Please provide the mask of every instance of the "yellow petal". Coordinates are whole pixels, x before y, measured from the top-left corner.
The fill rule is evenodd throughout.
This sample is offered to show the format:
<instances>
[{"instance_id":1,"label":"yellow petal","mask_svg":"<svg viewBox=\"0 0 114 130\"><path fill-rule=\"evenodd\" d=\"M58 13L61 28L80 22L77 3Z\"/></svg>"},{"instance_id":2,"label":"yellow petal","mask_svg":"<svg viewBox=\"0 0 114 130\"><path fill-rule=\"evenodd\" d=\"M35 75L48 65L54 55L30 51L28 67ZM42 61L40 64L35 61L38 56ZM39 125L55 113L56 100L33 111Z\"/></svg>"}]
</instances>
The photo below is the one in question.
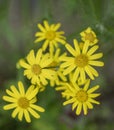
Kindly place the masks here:
<instances>
[{"instance_id":1,"label":"yellow petal","mask_svg":"<svg viewBox=\"0 0 114 130\"><path fill-rule=\"evenodd\" d=\"M61 24L59 23L55 25L53 29L55 31L56 31L60 28Z\"/></svg>"},{"instance_id":2,"label":"yellow petal","mask_svg":"<svg viewBox=\"0 0 114 130\"><path fill-rule=\"evenodd\" d=\"M99 104L101 103L91 98L88 100L88 101L95 104Z\"/></svg>"},{"instance_id":3,"label":"yellow petal","mask_svg":"<svg viewBox=\"0 0 114 130\"><path fill-rule=\"evenodd\" d=\"M30 95L31 91L33 91L35 87L36 86L32 85L27 89L25 96L28 97Z\"/></svg>"},{"instance_id":4,"label":"yellow petal","mask_svg":"<svg viewBox=\"0 0 114 130\"><path fill-rule=\"evenodd\" d=\"M88 66L89 70L93 73L92 74L96 76L97 78L99 76L98 72L92 67L89 65Z\"/></svg>"},{"instance_id":5,"label":"yellow petal","mask_svg":"<svg viewBox=\"0 0 114 130\"><path fill-rule=\"evenodd\" d=\"M72 65L73 64L71 59L70 61L69 59L69 62L66 62L62 63L60 67L63 68L65 68Z\"/></svg>"},{"instance_id":6,"label":"yellow petal","mask_svg":"<svg viewBox=\"0 0 114 130\"><path fill-rule=\"evenodd\" d=\"M42 32L36 32L35 34L36 38L37 36L41 37L39 36L44 36L44 33Z\"/></svg>"},{"instance_id":7,"label":"yellow petal","mask_svg":"<svg viewBox=\"0 0 114 130\"><path fill-rule=\"evenodd\" d=\"M86 104L89 109L93 109L93 105L88 101L87 100Z\"/></svg>"},{"instance_id":8,"label":"yellow petal","mask_svg":"<svg viewBox=\"0 0 114 130\"><path fill-rule=\"evenodd\" d=\"M78 66L73 75L73 82L77 82L76 81L78 77L80 72L80 68Z\"/></svg>"},{"instance_id":9,"label":"yellow petal","mask_svg":"<svg viewBox=\"0 0 114 130\"><path fill-rule=\"evenodd\" d=\"M10 88L12 92L16 95L20 96L20 94L14 85L10 85L12 86Z\"/></svg>"},{"instance_id":10,"label":"yellow petal","mask_svg":"<svg viewBox=\"0 0 114 130\"><path fill-rule=\"evenodd\" d=\"M39 106L32 104L30 104L30 107L38 111L43 112L45 111L45 109Z\"/></svg>"},{"instance_id":11,"label":"yellow petal","mask_svg":"<svg viewBox=\"0 0 114 130\"><path fill-rule=\"evenodd\" d=\"M84 86L84 89L86 92L90 84L90 79L89 79Z\"/></svg>"},{"instance_id":12,"label":"yellow petal","mask_svg":"<svg viewBox=\"0 0 114 130\"><path fill-rule=\"evenodd\" d=\"M38 28L43 32L46 32L45 28L40 24L38 24Z\"/></svg>"},{"instance_id":13,"label":"yellow petal","mask_svg":"<svg viewBox=\"0 0 114 130\"><path fill-rule=\"evenodd\" d=\"M37 86L34 90L33 89L29 95L27 95L27 99L30 100L35 97L38 92L38 88Z\"/></svg>"},{"instance_id":14,"label":"yellow petal","mask_svg":"<svg viewBox=\"0 0 114 130\"><path fill-rule=\"evenodd\" d=\"M64 102L63 105L71 104L71 103L75 102L75 99L73 98L71 99L70 99Z\"/></svg>"},{"instance_id":15,"label":"yellow petal","mask_svg":"<svg viewBox=\"0 0 114 130\"><path fill-rule=\"evenodd\" d=\"M65 76L64 76L62 72L58 71L58 75L60 78L61 79L64 81L66 81L67 80Z\"/></svg>"},{"instance_id":16,"label":"yellow petal","mask_svg":"<svg viewBox=\"0 0 114 130\"><path fill-rule=\"evenodd\" d=\"M90 94L92 93L100 87L101 86L97 85L93 87L88 90L87 93Z\"/></svg>"},{"instance_id":17,"label":"yellow petal","mask_svg":"<svg viewBox=\"0 0 114 130\"><path fill-rule=\"evenodd\" d=\"M68 68L64 70L63 74L66 75L73 71L76 67L75 64L70 65L72 66L66 67Z\"/></svg>"},{"instance_id":18,"label":"yellow petal","mask_svg":"<svg viewBox=\"0 0 114 130\"><path fill-rule=\"evenodd\" d=\"M17 98L18 96L14 94L14 93L7 89L6 88L6 92L9 96Z\"/></svg>"},{"instance_id":19,"label":"yellow petal","mask_svg":"<svg viewBox=\"0 0 114 130\"><path fill-rule=\"evenodd\" d=\"M14 118L16 117L16 116L19 112L20 111L18 107L17 108L16 107L14 111L13 111L11 116Z\"/></svg>"},{"instance_id":20,"label":"yellow petal","mask_svg":"<svg viewBox=\"0 0 114 130\"><path fill-rule=\"evenodd\" d=\"M77 101L75 101L72 106L72 110L74 110L77 106L79 102Z\"/></svg>"},{"instance_id":21,"label":"yellow petal","mask_svg":"<svg viewBox=\"0 0 114 130\"><path fill-rule=\"evenodd\" d=\"M45 51L48 46L49 42L48 40L45 40L44 44L42 46L43 51Z\"/></svg>"},{"instance_id":22,"label":"yellow petal","mask_svg":"<svg viewBox=\"0 0 114 130\"><path fill-rule=\"evenodd\" d=\"M82 54L86 54L88 49L89 45L85 43L83 47Z\"/></svg>"},{"instance_id":23,"label":"yellow petal","mask_svg":"<svg viewBox=\"0 0 114 130\"><path fill-rule=\"evenodd\" d=\"M93 54L99 47L100 46L96 45L92 47L92 49L91 47L87 53L88 56L89 54L89 56Z\"/></svg>"},{"instance_id":24,"label":"yellow petal","mask_svg":"<svg viewBox=\"0 0 114 130\"><path fill-rule=\"evenodd\" d=\"M82 103L79 103L76 110L76 114L79 115L81 113L82 107Z\"/></svg>"},{"instance_id":25,"label":"yellow petal","mask_svg":"<svg viewBox=\"0 0 114 130\"><path fill-rule=\"evenodd\" d=\"M39 42L45 39L47 39L43 36L38 38L33 42L35 43Z\"/></svg>"},{"instance_id":26,"label":"yellow petal","mask_svg":"<svg viewBox=\"0 0 114 130\"><path fill-rule=\"evenodd\" d=\"M19 63L21 67L28 69L30 69L31 66L24 61L25 60L20 60Z\"/></svg>"},{"instance_id":27,"label":"yellow petal","mask_svg":"<svg viewBox=\"0 0 114 130\"><path fill-rule=\"evenodd\" d=\"M86 78L84 69L82 67L80 70L80 77L82 81L83 82L84 82Z\"/></svg>"},{"instance_id":28,"label":"yellow petal","mask_svg":"<svg viewBox=\"0 0 114 130\"><path fill-rule=\"evenodd\" d=\"M46 30L50 30L48 29L50 28L48 23L45 19L44 23L44 27L45 25Z\"/></svg>"},{"instance_id":29,"label":"yellow petal","mask_svg":"<svg viewBox=\"0 0 114 130\"><path fill-rule=\"evenodd\" d=\"M32 103L36 103L37 99L35 96L34 98L30 100L31 105Z\"/></svg>"},{"instance_id":30,"label":"yellow petal","mask_svg":"<svg viewBox=\"0 0 114 130\"><path fill-rule=\"evenodd\" d=\"M104 63L100 61L89 61L89 64L95 66L104 66Z\"/></svg>"},{"instance_id":31,"label":"yellow petal","mask_svg":"<svg viewBox=\"0 0 114 130\"><path fill-rule=\"evenodd\" d=\"M101 58L103 55L103 53L99 53L92 55L88 58L91 60L93 60Z\"/></svg>"},{"instance_id":32,"label":"yellow petal","mask_svg":"<svg viewBox=\"0 0 114 130\"><path fill-rule=\"evenodd\" d=\"M40 61L42 56L42 49L40 49L37 51L36 58L36 64L39 64Z\"/></svg>"},{"instance_id":33,"label":"yellow petal","mask_svg":"<svg viewBox=\"0 0 114 130\"><path fill-rule=\"evenodd\" d=\"M20 110L18 114L18 118L21 122L22 120L23 114L23 110Z\"/></svg>"},{"instance_id":34,"label":"yellow petal","mask_svg":"<svg viewBox=\"0 0 114 130\"><path fill-rule=\"evenodd\" d=\"M85 70L86 72L89 77L93 80L94 80L94 77L92 73L88 67L87 65L85 68Z\"/></svg>"},{"instance_id":35,"label":"yellow petal","mask_svg":"<svg viewBox=\"0 0 114 130\"><path fill-rule=\"evenodd\" d=\"M13 108L17 107L16 103L11 104L7 105L6 105L2 108L5 110L13 109Z\"/></svg>"},{"instance_id":36,"label":"yellow petal","mask_svg":"<svg viewBox=\"0 0 114 130\"><path fill-rule=\"evenodd\" d=\"M80 50L80 48L77 40L75 38L74 41L74 46L76 51L78 55L81 53Z\"/></svg>"},{"instance_id":37,"label":"yellow petal","mask_svg":"<svg viewBox=\"0 0 114 130\"><path fill-rule=\"evenodd\" d=\"M18 83L19 90L21 95L24 96L25 94L25 92L23 84L20 80Z\"/></svg>"},{"instance_id":38,"label":"yellow petal","mask_svg":"<svg viewBox=\"0 0 114 130\"><path fill-rule=\"evenodd\" d=\"M92 94L89 94L90 99L91 98L95 98L101 95L99 93L95 94L96 93Z\"/></svg>"},{"instance_id":39,"label":"yellow petal","mask_svg":"<svg viewBox=\"0 0 114 130\"><path fill-rule=\"evenodd\" d=\"M83 107L84 115L87 115L87 106L84 102L83 104Z\"/></svg>"},{"instance_id":40,"label":"yellow petal","mask_svg":"<svg viewBox=\"0 0 114 130\"><path fill-rule=\"evenodd\" d=\"M66 41L60 38L56 37L55 40L56 41L61 43L64 44L66 43Z\"/></svg>"},{"instance_id":41,"label":"yellow petal","mask_svg":"<svg viewBox=\"0 0 114 130\"><path fill-rule=\"evenodd\" d=\"M27 56L26 58L29 64L31 65L35 64L35 57L34 50L31 50Z\"/></svg>"},{"instance_id":42,"label":"yellow petal","mask_svg":"<svg viewBox=\"0 0 114 130\"><path fill-rule=\"evenodd\" d=\"M66 44L65 46L68 51L74 56L76 56L76 51L70 46L72 45Z\"/></svg>"},{"instance_id":43,"label":"yellow petal","mask_svg":"<svg viewBox=\"0 0 114 130\"><path fill-rule=\"evenodd\" d=\"M45 79L46 78L42 76L38 76L40 77L40 81L45 85L49 84L47 83L49 82Z\"/></svg>"},{"instance_id":44,"label":"yellow petal","mask_svg":"<svg viewBox=\"0 0 114 130\"><path fill-rule=\"evenodd\" d=\"M40 115L32 109L30 108L28 108L28 110L30 113L32 115L36 118L40 118Z\"/></svg>"},{"instance_id":45,"label":"yellow petal","mask_svg":"<svg viewBox=\"0 0 114 130\"><path fill-rule=\"evenodd\" d=\"M31 121L30 116L27 110L25 108L24 112L24 116L27 122L30 123Z\"/></svg>"},{"instance_id":46,"label":"yellow petal","mask_svg":"<svg viewBox=\"0 0 114 130\"><path fill-rule=\"evenodd\" d=\"M7 96L3 96L3 99L8 102L16 102L17 100L17 99Z\"/></svg>"}]
</instances>

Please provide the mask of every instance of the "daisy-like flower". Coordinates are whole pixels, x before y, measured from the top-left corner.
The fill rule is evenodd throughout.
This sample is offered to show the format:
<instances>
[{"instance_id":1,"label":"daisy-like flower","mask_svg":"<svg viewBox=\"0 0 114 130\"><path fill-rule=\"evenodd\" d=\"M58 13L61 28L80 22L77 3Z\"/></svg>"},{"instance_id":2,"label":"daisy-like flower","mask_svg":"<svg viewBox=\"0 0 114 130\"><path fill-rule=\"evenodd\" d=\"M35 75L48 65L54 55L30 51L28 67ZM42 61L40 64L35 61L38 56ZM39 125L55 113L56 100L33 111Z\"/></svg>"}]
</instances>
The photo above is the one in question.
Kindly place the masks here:
<instances>
[{"instance_id":1,"label":"daisy-like flower","mask_svg":"<svg viewBox=\"0 0 114 130\"><path fill-rule=\"evenodd\" d=\"M64 68L64 70L63 74L66 75L70 73L71 72L75 73L73 75L73 82L77 82L76 81L80 74L80 77L83 83L84 80L85 82L86 77L86 73L90 78L90 79L94 80L95 79L93 78L98 76L98 72L91 66L95 66L100 67L104 65L104 63L100 61L97 60L103 56L103 53L99 53L95 54L94 55L95 51L100 47L96 45L90 48L89 48L88 44L85 43L82 49L80 49L79 45L77 40L74 40L74 47L76 48L72 48L69 44L65 44L67 45L65 46L68 51L74 56L71 57L61 58L62 61L64 61L61 65L62 68Z\"/></svg>"},{"instance_id":2,"label":"daisy-like flower","mask_svg":"<svg viewBox=\"0 0 114 130\"><path fill-rule=\"evenodd\" d=\"M41 107L40 106L33 104L37 101L36 96L38 94L38 90L37 86L35 89L34 85L32 85L28 88L26 92L25 91L23 84L20 80L18 83L18 89L13 85L12 84L10 88L11 90L6 89L6 93L8 94L7 96L3 96L3 100L4 100L8 102L9 102L9 104L4 106L3 109L6 110L14 109L11 116L14 118L17 116L20 121L22 121L23 117L24 117L27 122L31 122L30 113L33 117L38 118L40 118L40 116L36 111L42 112L46 111Z\"/></svg>"},{"instance_id":3,"label":"daisy-like flower","mask_svg":"<svg viewBox=\"0 0 114 130\"><path fill-rule=\"evenodd\" d=\"M50 24L46 21L44 21L44 26L43 26L40 24L38 24L38 28L42 31L40 32L36 32L35 36L38 38L35 40L35 43L39 42L44 40L43 46L42 47L44 52L49 45L49 48L53 48L58 46L58 43L65 44L65 39L67 39L63 36L64 32L65 31L58 31L59 27L60 29L61 24L60 23L56 24L54 24L48 25Z\"/></svg>"},{"instance_id":4,"label":"daisy-like flower","mask_svg":"<svg viewBox=\"0 0 114 130\"><path fill-rule=\"evenodd\" d=\"M27 63L25 60L20 60L20 66L24 68L25 68L24 73L25 77L26 75L28 79L31 79L31 83L33 84L42 85L47 85L48 82L47 79L51 80L55 74L55 71L51 69L48 68L49 64L53 63L52 62L52 60L53 59L49 58L49 54L48 53L44 54L46 55L42 54L42 49L39 49L36 54L36 55L35 57L34 50L31 50L29 54L28 54L26 58L27 59Z\"/></svg>"},{"instance_id":5,"label":"daisy-like flower","mask_svg":"<svg viewBox=\"0 0 114 130\"><path fill-rule=\"evenodd\" d=\"M51 59L53 59L52 63L48 66L53 69L53 71L54 69L56 73L54 78L52 79L54 80L50 80L50 84L53 88L54 85L59 85L60 83L60 81L66 81L67 80L65 75L63 75L63 69L59 67L61 63L60 58L64 58L66 55L66 53L64 53L60 55L61 50L60 50L58 47L56 51L55 49L55 51L51 49L50 51L50 55Z\"/></svg>"},{"instance_id":6,"label":"daisy-like flower","mask_svg":"<svg viewBox=\"0 0 114 130\"><path fill-rule=\"evenodd\" d=\"M100 95L99 93L95 93L93 92L99 88L99 85L93 86L92 88L88 89L90 84L90 80L88 80L82 89L82 86L81 88L75 83L71 85L70 84L66 85L70 88L62 93L64 94L62 95L66 96L70 96L70 99L69 99L63 103L63 105L72 104L72 110L76 109L76 113L78 116L81 112L83 108L84 114L85 115L87 115L88 109L93 109L93 105L91 104L100 104L100 102L96 101L94 98L98 97Z\"/></svg>"},{"instance_id":7,"label":"daisy-like flower","mask_svg":"<svg viewBox=\"0 0 114 130\"><path fill-rule=\"evenodd\" d=\"M98 40L94 31L89 27L88 28L80 33L82 41L84 41L84 42L89 44L91 46L99 42L98 41Z\"/></svg>"}]
</instances>

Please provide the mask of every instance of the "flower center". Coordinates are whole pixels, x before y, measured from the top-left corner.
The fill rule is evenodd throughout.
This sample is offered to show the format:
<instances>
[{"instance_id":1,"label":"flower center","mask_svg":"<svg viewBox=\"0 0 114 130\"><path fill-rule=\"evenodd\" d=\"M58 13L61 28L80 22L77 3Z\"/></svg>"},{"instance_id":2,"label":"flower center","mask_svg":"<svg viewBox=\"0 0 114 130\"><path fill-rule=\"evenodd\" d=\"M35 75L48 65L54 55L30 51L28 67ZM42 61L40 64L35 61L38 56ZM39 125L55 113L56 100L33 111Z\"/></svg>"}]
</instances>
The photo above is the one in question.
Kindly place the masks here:
<instances>
[{"instance_id":1,"label":"flower center","mask_svg":"<svg viewBox=\"0 0 114 130\"><path fill-rule=\"evenodd\" d=\"M22 97L18 100L18 104L21 108L25 109L29 107L29 101L26 97Z\"/></svg>"},{"instance_id":2,"label":"flower center","mask_svg":"<svg viewBox=\"0 0 114 130\"><path fill-rule=\"evenodd\" d=\"M39 75L41 72L41 67L39 65L35 64L32 66L32 71L35 75Z\"/></svg>"},{"instance_id":3,"label":"flower center","mask_svg":"<svg viewBox=\"0 0 114 130\"><path fill-rule=\"evenodd\" d=\"M85 40L90 40L88 41L93 42L95 39L94 35L91 33L86 33Z\"/></svg>"},{"instance_id":4,"label":"flower center","mask_svg":"<svg viewBox=\"0 0 114 130\"><path fill-rule=\"evenodd\" d=\"M79 102L83 102L87 101L88 97L87 93L83 90L81 90L77 92L76 97Z\"/></svg>"},{"instance_id":5,"label":"flower center","mask_svg":"<svg viewBox=\"0 0 114 130\"><path fill-rule=\"evenodd\" d=\"M47 32L45 36L48 40L52 40L55 39L56 35L57 34L53 31L47 31Z\"/></svg>"},{"instance_id":6,"label":"flower center","mask_svg":"<svg viewBox=\"0 0 114 130\"><path fill-rule=\"evenodd\" d=\"M75 58L75 64L79 67L85 67L88 63L88 57L85 55L81 54Z\"/></svg>"}]
</instances>

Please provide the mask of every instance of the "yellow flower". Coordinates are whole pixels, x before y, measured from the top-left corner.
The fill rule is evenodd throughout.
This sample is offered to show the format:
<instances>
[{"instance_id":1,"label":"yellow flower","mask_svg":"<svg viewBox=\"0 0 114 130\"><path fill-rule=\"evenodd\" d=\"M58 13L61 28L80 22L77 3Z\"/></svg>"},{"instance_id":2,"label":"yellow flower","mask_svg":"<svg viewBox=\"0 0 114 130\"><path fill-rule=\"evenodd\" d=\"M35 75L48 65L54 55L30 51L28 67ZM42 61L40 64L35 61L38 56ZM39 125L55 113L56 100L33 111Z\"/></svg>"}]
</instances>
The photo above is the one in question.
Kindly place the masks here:
<instances>
[{"instance_id":1,"label":"yellow flower","mask_svg":"<svg viewBox=\"0 0 114 130\"><path fill-rule=\"evenodd\" d=\"M64 70L63 74L66 75L70 73L71 72L75 73L73 75L73 82L77 82L76 81L80 74L80 77L83 83L83 80L84 82L86 78L86 74L93 80L94 80L94 76L98 77L98 72L91 66L96 66L100 67L104 65L104 63L100 61L97 60L103 56L103 53L99 53L95 54L93 53L100 47L98 46L97 45L90 48L89 48L88 44L85 43L82 49L82 51L80 48L78 44L77 40L74 40L74 47L76 48L72 48L69 44L65 44L67 45L65 46L68 51L74 56L71 57L61 58L62 61L64 61L61 65L62 68L64 68Z\"/></svg>"},{"instance_id":2,"label":"yellow flower","mask_svg":"<svg viewBox=\"0 0 114 130\"><path fill-rule=\"evenodd\" d=\"M30 114L36 118L40 118L40 115L35 111L44 112L44 109L43 108L39 106L34 104L37 101L36 96L38 94L38 90L37 86L36 88L32 85L30 86L26 92L25 91L23 84L20 80L18 83L18 89L13 85L12 84L10 88L11 90L6 89L6 94L7 92L8 96L3 96L3 100L7 101L8 103L9 101L9 104L4 106L3 109L6 110L14 109L13 113L12 111L12 116L14 119L17 115L18 117L18 118L21 122L23 118L24 115L24 117L27 122L31 122Z\"/></svg>"},{"instance_id":3,"label":"yellow flower","mask_svg":"<svg viewBox=\"0 0 114 130\"><path fill-rule=\"evenodd\" d=\"M80 33L82 41L86 42L84 43L89 43L90 47L91 46L95 44L98 43L98 40L94 31L89 27L88 28Z\"/></svg>"},{"instance_id":4,"label":"yellow flower","mask_svg":"<svg viewBox=\"0 0 114 130\"><path fill-rule=\"evenodd\" d=\"M84 113L85 116L87 114L87 110L89 109L93 109L93 107L92 103L96 104L100 104L99 102L94 99L95 98L99 96L101 94L97 93L92 93L100 87L97 85L89 89L88 89L90 84L90 80L88 80L84 86L85 87L81 88L75 83L71 85L70 84L68 85L69 89L63 92L63 95L66 96L70 96L70 99L69 99L63 103L63 105L72 104L72 109L73 111L76 107L76 114L78 115L80 114L82 109L83 109Z\"/></svg>"},{"instance_id":5,"label":"yellow flower","mask_svg":"<svg viewBox=\"0 0 114 130\"><path fill-rule=\"evenodd\" d=\"M31 83L34 84L43 85L47 85L48 83L47 79L51 80L55 74L55 71L52 70L48 68L49 64L53 63L52 62L52 60L53 59L49 58L49 54L48 53L44 54L46 55L42 54L42 49L39 49L36 54L36 55L35 57L34 50L31 50L29 54L28 54L26 58L27 59L27 63L25 60L21 60L20 62L20 66L24 68L25 68L24 73L25 77L26 75L28 79L31 79Z\"/></svg>"},{"instance_id":6,"label":"yellow flower","mask_svg":"<svg viewBox=\"0 0 114 130\"><path fill-rule=\"evenodd\" d=\"M67 39L63 36L62 36L64 33L64 31L56 31L60 28L61 24L60 23L56 24L54 24L48 25L50 24L46 21L44 21L44 26L43 26L40 24L38 24L38 28L42 31L40 32L36 32L35 36L38 38L35 40L35 43L39 42L43 40L45 40L45 41L42 47L44 52L49 45L49 48L54 48L54 46L57 47L58 45L58 43L65 44L65 39Z\"/></svg>"}]
</instances>

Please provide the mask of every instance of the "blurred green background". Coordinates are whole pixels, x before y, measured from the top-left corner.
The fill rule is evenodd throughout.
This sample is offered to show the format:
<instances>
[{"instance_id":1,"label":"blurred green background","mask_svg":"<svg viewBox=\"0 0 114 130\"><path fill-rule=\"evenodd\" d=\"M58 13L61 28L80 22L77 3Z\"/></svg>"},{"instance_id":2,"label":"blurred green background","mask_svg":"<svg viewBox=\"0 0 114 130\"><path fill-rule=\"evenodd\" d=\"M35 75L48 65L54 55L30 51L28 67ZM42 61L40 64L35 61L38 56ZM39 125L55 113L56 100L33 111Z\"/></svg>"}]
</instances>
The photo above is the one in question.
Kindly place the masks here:
<instances>
[{"instance_id":1,"label":"blurred green background","mask_svg":"<svg viewBox=\"0 0 114 130\"><path fill-rule=\"evenodd\" d=\"M114 0L0 0L0 88L0 130L62 130L114 130L114 67ZM27 55L30 49L37 48L38 44L34 44L33 42L35 39L34 35L37 30L37 23L40 22L41 23L45 18L51 23L55 23L60 22L62 25L61 29L64 30L68 41L72 43L73 38L80 38L79 33L83 30L90 26L96 33L99 40L100 51L104 53L103 61L105 62L105 66L99 69L100 76L96 80L93 84L98 84L101 86L100 91L102 95L101 95L99 99L102 104L98 106L96 105L93 110L89 111L88 116L79 115L81 116L76 116L71 110L71 106L62 107L62 102L65 100L61 98L60 92L55 92L54 88L47 87L45 91L39 94L39 105L43 106L47 111L43 113L40 113L41 117L39 120L32 118L32 123L29 124L24 121L20 122L16 119L11 119L11 111L3 111L2 107L5 103L2 101L2 97L5 92L5 89L8 88L12 84L16 85L18 80L24 80L22 75L22 71L16 69L16 64L19 59Z\"/></svg>"}]
</instances>

